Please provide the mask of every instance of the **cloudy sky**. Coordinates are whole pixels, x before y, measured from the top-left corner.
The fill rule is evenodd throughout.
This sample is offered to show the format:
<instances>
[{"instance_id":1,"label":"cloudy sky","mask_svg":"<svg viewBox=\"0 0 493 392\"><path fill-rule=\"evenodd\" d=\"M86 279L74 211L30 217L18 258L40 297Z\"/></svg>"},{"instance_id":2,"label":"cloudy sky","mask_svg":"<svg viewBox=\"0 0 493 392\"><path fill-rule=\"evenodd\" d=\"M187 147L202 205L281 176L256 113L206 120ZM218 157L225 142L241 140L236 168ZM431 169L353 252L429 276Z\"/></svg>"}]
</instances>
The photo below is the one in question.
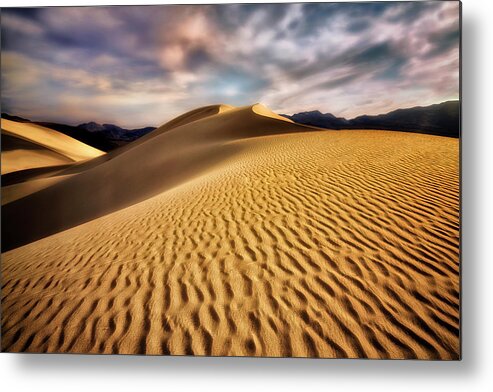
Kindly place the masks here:
<instances>
[{"instance_id":1,"label":"cloudy sky","mask_svg":"<svg viewBox=\"0 0 493 392\"><path fill-rule=\"evenodd\" d=\"M459 5L456 1L414 3L374 3L272 4L111 7L88 7L1 9L2 51L1 66L2 110L36 120L47 120L75 124L87 121L108 122L129 127L158 125L190 109L214 103L244 105L261 102L276 112L289 114L314 109L349 118L362 114L379 114L401 107L432 104L459 98Z\"/></svg>"}]
</instances>

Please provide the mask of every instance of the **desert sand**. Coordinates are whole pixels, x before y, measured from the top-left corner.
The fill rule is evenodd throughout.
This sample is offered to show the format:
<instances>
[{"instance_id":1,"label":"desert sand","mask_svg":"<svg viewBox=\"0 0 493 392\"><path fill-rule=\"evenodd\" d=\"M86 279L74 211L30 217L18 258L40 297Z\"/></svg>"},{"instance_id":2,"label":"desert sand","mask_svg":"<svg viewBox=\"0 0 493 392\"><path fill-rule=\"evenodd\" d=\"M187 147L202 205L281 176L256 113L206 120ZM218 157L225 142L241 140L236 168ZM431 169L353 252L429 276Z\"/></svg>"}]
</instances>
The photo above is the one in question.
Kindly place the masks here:
<instances>
[{"instance_id":1,"label":"desert sand","mask_svg":"<svg viewBox=\"0 0 493 392\"><path fill-rule=\"evenodd\" d=\"M378 358L458 359L459 353L459 148L458 139L390 131L328 131L297 125L258 105L240 108L218 105L192 111L123 148L92 159L12 180L8 186L23 186L22 197L12 197L2 206L2 347L4 351L92 353Z\"/></svg>"},{"instance_id":2,"label":"desert sand","mask_svg":"<svg viewBox=\"0 0 493 392\"><path fill-rule=\"evenodd\" d=\"M27 169L51 166L56 166L90 159L104 154L105 153L54 130L31 123L24 123L3 119L1 120L2 135L2 156L1 175Z\"/></svg>"}]
</instances>

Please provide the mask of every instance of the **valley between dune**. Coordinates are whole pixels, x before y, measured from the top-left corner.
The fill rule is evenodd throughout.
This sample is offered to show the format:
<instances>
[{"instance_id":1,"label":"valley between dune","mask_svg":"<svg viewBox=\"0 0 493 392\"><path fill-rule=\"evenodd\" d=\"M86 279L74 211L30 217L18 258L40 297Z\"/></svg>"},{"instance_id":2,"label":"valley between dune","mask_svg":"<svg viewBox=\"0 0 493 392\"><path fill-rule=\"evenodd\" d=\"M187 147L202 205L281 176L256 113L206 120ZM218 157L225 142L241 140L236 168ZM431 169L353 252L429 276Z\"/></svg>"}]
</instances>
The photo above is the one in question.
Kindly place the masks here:
<instances>
[{"instance_id":1,"label":"valley between dune","mask_svg":"<svg viewBox=\"0 0 493 392\"><path fill-rule=\"evenodd\" d=\"M22 197L5 205L7 220L2 222L3 234L11 225L29 241L2 253L2 350L12 352L45 352L122 354L421 359L459 359L459 139L399 132L362 130L336 131L302 128L257 106L252 108L216 110L156 131L109 159L102 156L67 171L56 172L44 188L31 194L22 189ZM59 227L59 218L39 224L22 215L22 211L45 211L66 196L72 204L64 205L74 227ZM98 191L114 178L119 188L112 193L116 209ZM195 162L181 176L180 166L183 160ZM169 151L177 156L168 161L158 152ZM96 202L100 212L91 216Z\"/></svg>"}]
</instances>

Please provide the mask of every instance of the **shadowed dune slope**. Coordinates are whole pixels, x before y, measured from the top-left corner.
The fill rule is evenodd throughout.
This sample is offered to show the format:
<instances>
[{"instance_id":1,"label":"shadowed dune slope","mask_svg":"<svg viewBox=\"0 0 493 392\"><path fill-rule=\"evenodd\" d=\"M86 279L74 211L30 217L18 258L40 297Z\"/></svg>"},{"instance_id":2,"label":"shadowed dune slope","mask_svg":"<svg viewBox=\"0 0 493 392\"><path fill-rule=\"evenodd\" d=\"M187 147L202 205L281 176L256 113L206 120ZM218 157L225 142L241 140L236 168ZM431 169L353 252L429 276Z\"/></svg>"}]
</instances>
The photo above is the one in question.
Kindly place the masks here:
<instances>
[{"instance_id":1,"label":"shadowed dune slope","mask_svg":"<svg viewBox=\"0 0 493 392\"><path fill-rule=\"evenodd\" d=\"M128 192L135 198L158 192L154 197L102 217L2 254L2 347L4 351L200 355L454 359L459 358L459 200L458 139L387 131L333 131L280 133L299 130L290 124L243 109L224 112L167 132L114 159L116 164L89 169L92 176L78 175L38 193L46 196L28 199L45 207L64 195L78 206L91 192L103 200L119 198L92 188L80 199L76 191L84 192L91 179L110 192ZM163 192L145 182L166 182ZM30 206L18 203L17 212ZM111 189L112 180L122 186Z\"/></svg>"},{"instance_id":2,"label":"shadowed dune slope","mask_svg":"<svg viewBox=\"0 0 493 392\"><path fill-rule=\"evenodd\" d=\"M208 117L214 115L218 114L223 113L229 110L234 109L234 107L229 105L220 104L218 105L212 105L195 109L177 117L160 127L158 132L154 134L159 134L165 131Z\"/></svg>"},{"instance_id":3,"label":"shadowed dune slope","mask_svg":"<svg viewBox=\"0 0 493 392\"><path fill-rule=\"evenodd\" d=\"M116 151L56 173L64 179L47 187L34 187L35 193L29 194L32 184L24 184L21 189L10 190L9 202L3 206L3 226L9 229L3 231L2 251L8 250L106 214L150 197L205 172L242 147L230 142L241 139L273 134L306 131L311 129L278 116L258 104L253 106L236 108L220 105L204 108L181 118L173 124L167 124L132 144ZM42 176L35 179L47 178Z\"/></svg>"},{"instance_id":4,"label":"shadowed dune slope","mask_svg":"<svg viewBox=\"0 0 493 392\"><path fill-rule=\"evenodd\" d=\"M6 174L15 171L48 166L52 166L76 162L94 158L104 154L105 153L54 130L30 123L23 123L2 119L1 121L2 135L2 174Z\"/></svg>"},{"instance_id":5,"label":"shadowed dune slope","mask_svg":"<svg viewBox=\"0 0 493 392\"><path fill-rule=\"evenodd\" d=\"M17 184L11 185L2 186L1 193L1 206L5 205L14 201L30 195L57 183L69 177L71 175L55 175L54 175L22 182Z\"/></svg>"},{"instance_id":6,"label":"shadowed dune slope","mask_svg":"<svg viewBox=\"0 0 493 392\"><path fill-rule=\"evenodd\" d=\"M45 167L41 166L33 167L30 166L14 172L6 173L2 178L2 205L20 199L44 188L49 184L51 185L62 179L72 175L77 174L111 159L145 142L162 133L182 125L190 123L212 115L219 114L234 107L227 105L211 105L190 111L170 121L162 126L157 130L137 140L132 143L97 158L74 165L73 162L66 163L66 160L60 161L60 165Z\"/></svg>"},{"instance_id":7,"label":"shadowed dune slope","mask_svg":"<svg viewBox=\"0 0 493 392\"><path fill-rule=\"evenodd\" d=\"M12 173L17 173L36 168L52 167L59 165L70 164L75 162L67 157L54 151L27 140L21 139L2 130L1 143L2 141L1 166L1 172L2 176L8 175Z\"/></svg>"},{"instance_id":8,"label":"shadowed dune slope","mask_svg":"<svg viewBox=\"0 0 493 392\"><path fill-rule=\"evenodd\" d=\"M53 166L42 166L20 170L2 175L1 204L2 206L11 202L27 196L59 181L71 175L62 172L72 170L79 164L72 162ZM91 161L83 161L83 163Z\"/></svg>"},{"instance_id":9,"label":"shadowed dune slope","mask_svg":"<svg viewBox=\"0 0 493 392\"><path fill-rule=\"evenodd\" d=\"M2 119L2 154L1 158L2 168L2 186L1 201L3 205L29 195L61 180L67 176L59 176L61 171L76 166L81 163L90 161L99 156L104 156L104 152L98 150L79 141L54 130L31 123L23 123Z\"/></svg>"}]
</instances>

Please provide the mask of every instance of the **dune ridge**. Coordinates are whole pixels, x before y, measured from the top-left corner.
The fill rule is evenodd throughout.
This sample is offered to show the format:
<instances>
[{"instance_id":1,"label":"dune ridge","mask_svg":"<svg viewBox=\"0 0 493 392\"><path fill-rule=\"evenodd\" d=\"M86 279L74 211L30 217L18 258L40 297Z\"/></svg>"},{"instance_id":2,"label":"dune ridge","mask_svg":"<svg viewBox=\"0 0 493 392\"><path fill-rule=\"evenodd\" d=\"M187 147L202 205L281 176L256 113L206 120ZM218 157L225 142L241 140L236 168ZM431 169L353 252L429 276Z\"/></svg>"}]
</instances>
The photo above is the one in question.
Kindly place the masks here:
<instances>
[{"instance_id":1,"label":"dune ridge","mask_svg":"<svg viewBox=\"0 0 493 392\"><path fill-rule=\"evenodd\" d=\"M2 132L2 159L1 172L2 176L13 173L17 173L36 168L52 167L62 165L70 164L74 162L70 159L49 149L40 146L36 144L12 136L5 132Z\"/></svg>"},{"instance_id":2,"label":"dune ridge","mask_svg":"<svg viewBox=\"0 0 493 392\"><path fill-rule=\"evenodd\" d=\"M233 108L231 105L212 105L195 109L184 114L166 123L157 130L129 144L111 152L100 156L99 159L94 159L74 165L73 162L64 157L56 161L50 162L45 165L33 163L33 158L29 159L30 165L23 167L19 167L13 172L7 171L2 177L3 190L2 195L2 205L10 203L16 200L20 199L45 188L71 176L82 172L114 158L160 134L182 125L188 124L206 117L224 112ZM3 153L4 160L11 160L5 156L5 150ZM26 159L22 156L19 156L17 160Z\"/></svg>"},{"instance_id":3,"label":"dune ridge","mask_svg":"<svg viewBox=\"0 0 493 392\"><path fill-rule=\"evenodd\" d=\"M81 161L94 158L105 154L103 152L72 138L54 130L31 123L24 123L3 119L1 120L2 136L2 175L16 171L40 167L53 166Z\"/></svg>"},{"instance_id":4,"label":"dune ridge","mask_svg":"<svg viewBox=\"0 0 493 392\"><path fill-rule=\"evenodd\" d=\"M234 107L229 105L221 104L216 104L198 108L185 113L177 117L166 123L160 127L160 131L154 134L153 136L162 132L168 130L175 128L179 126L185 125L198 120L211 116L223 113L230 110L234 109Z\"/></svg>"},{"instance_id":5,"label":"dune ridge","mask_svg":"<svg viewBox=\"0 0 493 392\"><path fill-rule=\"evenodd\" d=\"M212 114L167 130L108 160L97 158L100 164L25 198L35 204L43 200L33 196L76 190L92 178L115 178L132 193L136 183L129 184L115 172L125 163L148 160L134 175L151 170L154 182L169 181L163 188L139 188L149 197L133 199L124 208L2 254L3 297L2 351L44 352L315 357L334 358L459 359L459 199L458 140L427 135L385 131L316 131L270 116L268 110L256 105ZM177 170L181 177L171 181L172 165L197 156L188 168ZM211 162L211 154L221 155ZM161 157L169 154L175 161Z\"/></svg>"},{"instance_id":6,"label":"dune ridge","mask_svg":"<svg viewBox=\"0 0 493 392\"><path fill-rule=\"evenodd\" d=\"M166 124L136 142L87 162L56 171L56 176L61 179L47 187L25 184L12 187L3 206L3 214L7 222L19 222L15 225L10 224L2 239L2 250L5 251L66 229L148 198L204 172L228 156L235 153L239 146L229 143L234 140L270 134L307 131L313 128L295 124L289 120L278 116L258 104L236 109L225 105L217 105L190 112L190 117L180 116L179 121ZM39 180L54 175L50 173L30 178ZM49 216L44 215L45 208L52 210Z\"/></svg>"}]
</instances>

